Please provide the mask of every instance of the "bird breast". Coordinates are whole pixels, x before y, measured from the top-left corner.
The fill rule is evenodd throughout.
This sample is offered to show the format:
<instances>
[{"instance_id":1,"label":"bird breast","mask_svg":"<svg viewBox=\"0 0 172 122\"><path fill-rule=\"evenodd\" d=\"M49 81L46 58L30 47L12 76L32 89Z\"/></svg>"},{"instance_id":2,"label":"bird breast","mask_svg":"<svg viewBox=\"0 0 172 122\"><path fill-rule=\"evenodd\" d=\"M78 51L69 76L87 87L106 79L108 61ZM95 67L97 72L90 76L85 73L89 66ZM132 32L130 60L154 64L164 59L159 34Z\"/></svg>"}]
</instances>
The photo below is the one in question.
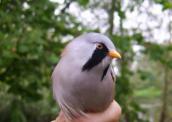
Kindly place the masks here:
<instances>
[{"instance_id":1,"label":"bird breast","mask_svg":"<svg viewBox=\"0 0 172 122\"><path fill-rule=\"evenodd\" d=\"M75 39L70 43L68 45L62 55L61 59L58 64L55 68L52 75L53 85L53 89L54 95L62 110L65 115L76 116L76 113L95 112L103 111L109 106L113 99L114 93L114 83L112 79L109 65L111 61L111 58L107 56L107 49L115 49L113 43L106 37L99 34L91 33L79 37ZM97 49L97 43L103 43L106 50L101 51Z\"/></svg>"},{"instance_id":2,"label":"bird breast","mask_svg":"<svg viewBox=\"0 0 172 122\"><path fill-rule=\"evenodd\" d=\"M108 105L112 102L113 98L113 92L114 86L113 81L111 77L110 70L108 70L106 75L102 81L101 78L103 71L98 70L95 68L89 71L85 71L83 72L80 65L74 62L71 66L69 61L67 67L65 61L61 60L55 70L54 77L54 85L56 86L54 89L55 94L58 102L58 96L61 96L66 105L67 103L71 108L75 108L82 111L95 112L101 111L108 107Z\"/></svg>"}]
</instances>

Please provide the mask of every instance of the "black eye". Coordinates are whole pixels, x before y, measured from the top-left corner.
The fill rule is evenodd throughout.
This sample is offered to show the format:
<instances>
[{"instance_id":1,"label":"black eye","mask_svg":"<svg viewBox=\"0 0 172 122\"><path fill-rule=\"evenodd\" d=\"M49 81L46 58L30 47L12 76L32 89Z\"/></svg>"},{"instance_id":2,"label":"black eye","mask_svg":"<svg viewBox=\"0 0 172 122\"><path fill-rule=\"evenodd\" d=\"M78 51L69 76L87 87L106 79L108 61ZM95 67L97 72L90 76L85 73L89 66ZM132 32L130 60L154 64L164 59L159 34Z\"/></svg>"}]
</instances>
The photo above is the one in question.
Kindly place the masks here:
<instances>
[{"instance_id":1,"label":"black eye","mask_svg":"<svg viewBox=\"0 0 172 122\"><path fill-rule=\"evenodd\" d=\"M96 48L101 50L102 48L103 50L103 44L99 43L97 43Z\"/></svg>"}]
</instances>

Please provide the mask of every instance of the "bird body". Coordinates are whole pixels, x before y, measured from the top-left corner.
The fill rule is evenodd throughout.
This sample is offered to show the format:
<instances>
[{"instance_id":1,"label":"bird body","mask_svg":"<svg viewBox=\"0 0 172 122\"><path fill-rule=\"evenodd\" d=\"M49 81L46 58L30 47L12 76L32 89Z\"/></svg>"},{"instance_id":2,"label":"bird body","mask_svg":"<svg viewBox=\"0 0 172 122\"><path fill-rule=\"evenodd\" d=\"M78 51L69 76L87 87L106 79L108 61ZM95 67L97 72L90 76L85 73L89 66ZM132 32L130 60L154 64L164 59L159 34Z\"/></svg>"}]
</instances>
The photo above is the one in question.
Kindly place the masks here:
<instances>
[{"instance_id":1,"label":"bird body","mask_svg":"<svg viewBox=\"0 0 172 122\"><path fill-rule=\"evenodd\" d=\"M112 76L111 68L111 64L112 58L108 56L110 50L115 50L113 43L106 36L96 33L89 33L80 36L69 43L62 54L61 58L59 62L55 68L52 75L53 85L53 90L54 96L58 103L62 111L64 112L65 116L71 119L85 114L87 112L99 112L105 110L110 104L113 100L114 92L114 84ZM115 57L120 57L117 53Z\"/></svg>"}]
</instances>

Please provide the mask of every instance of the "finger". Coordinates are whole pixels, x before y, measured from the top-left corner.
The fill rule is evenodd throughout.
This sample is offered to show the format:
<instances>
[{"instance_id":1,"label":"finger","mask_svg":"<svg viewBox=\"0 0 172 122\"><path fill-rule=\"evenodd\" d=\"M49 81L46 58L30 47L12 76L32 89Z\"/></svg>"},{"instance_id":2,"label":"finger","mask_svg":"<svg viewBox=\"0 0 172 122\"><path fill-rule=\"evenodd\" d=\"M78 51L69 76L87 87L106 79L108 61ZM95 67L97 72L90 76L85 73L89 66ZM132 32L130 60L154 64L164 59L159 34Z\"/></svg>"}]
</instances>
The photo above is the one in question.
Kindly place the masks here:
<instances>
[{"instance_id":1,"label":"finger","mask_svg":"<svg viewBox=\"0 0 172 122\"><path fill-rule=\"evenodd\" d=\"M122 111L120 105L115 101L113 101L109 107L105 112L107 118L104 119L107 119L107 122L118 122L120 120L121 112Z\"/></svg>"},{"instance_id":2,"label":"finger","mask_svg":"<svg viewBox=\"0 0 172 122\"><path fill-rule=\"evenodd\" d=\"M113 101L110 105L104 112L96 113L90 113L86 114L88 115L87 117L83 117L79 118L73 122L118 122L120 118L121 114L121 108L117 102L115 101Z\"/></svg>"},{"instance_id":3,"label":"finger","mask_svg":"<svg viewBox=\"0 0 172 122\"><path fill-rule=\"evenodd\" d=\"M66 122L64 115L62 112L60 112L57 118L55 118L57 119L51 122Z\"/></svg>"}]
</instances>

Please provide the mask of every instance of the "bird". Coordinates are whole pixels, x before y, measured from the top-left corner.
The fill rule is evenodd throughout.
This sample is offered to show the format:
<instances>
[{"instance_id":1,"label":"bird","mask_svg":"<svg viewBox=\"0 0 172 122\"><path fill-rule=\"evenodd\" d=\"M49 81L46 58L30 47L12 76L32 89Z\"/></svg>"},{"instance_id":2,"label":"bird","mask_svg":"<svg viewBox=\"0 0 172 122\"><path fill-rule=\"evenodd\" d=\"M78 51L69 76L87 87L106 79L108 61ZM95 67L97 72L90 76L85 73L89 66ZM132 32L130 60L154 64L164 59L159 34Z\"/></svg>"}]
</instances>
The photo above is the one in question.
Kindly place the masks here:
<instances>
[{"instance_id":1,"label":"bird","mask_svg":"<svg viewBox=\"0 0 172 122\"><path fill-rule=\"evenodd\" d=\"M120 59L121 57L120 53L116 49L112 41L106 36L102 34L94 32L90 32L81 35L77 37L68 43L61 55L61 57L59 61L55 67L52 73L52 78L53 84L52 82L53 95L65 117L71 120L78 117L82 116L86 116L86 113L91 112L100 112L105 110L110 104L114 98L114 87L116 78L113 72L113 69L111 64L113 59Z\"/></svg>"}]
</instances>

